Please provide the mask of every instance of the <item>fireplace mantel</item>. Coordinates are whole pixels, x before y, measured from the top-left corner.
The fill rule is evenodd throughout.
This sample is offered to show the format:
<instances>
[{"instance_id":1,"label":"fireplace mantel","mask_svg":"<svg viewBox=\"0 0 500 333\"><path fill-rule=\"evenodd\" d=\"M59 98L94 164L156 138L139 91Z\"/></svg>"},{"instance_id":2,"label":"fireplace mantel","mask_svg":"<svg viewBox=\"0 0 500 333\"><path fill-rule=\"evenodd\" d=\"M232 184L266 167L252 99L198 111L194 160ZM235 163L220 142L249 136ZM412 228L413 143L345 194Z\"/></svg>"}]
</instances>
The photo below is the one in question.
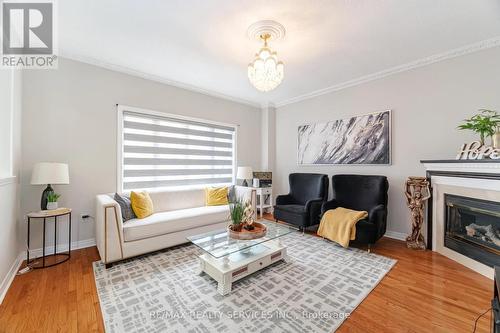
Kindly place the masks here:
<instances>
[{"instance_id":1,"label":"fireplace mantel","mask_svg":"<svg viewBox=\"0 0 500 333\"><path fill-rule=\"evenodd\" d=\"M479 198L487 194L495 193L495 197L494 201L500 201L500 160L492 160L486 159L484 160L422 160L421 163L425 166L427 177L431 183L432 199L428 202L427 223L427 248L445 255L486 276L492 278L492 269L481 264L477 264L469 259L442 248L441 240L442 216L443 192L449 191L453 194L459 195L467 188Z\"/></svg>"},{"instance_id":2,"label":"fireplace mantel","mask_svg":"<svg viewBox=\"0 0 500 333\"><path fill-rule=\"evenodd\" d=\"M424 166L428 172L432 172L435 174L439 172L458 173L469 173L479 175L484 174L488 179L491 174L496 174L500 175L500 160L483 159L485 160L422 160L420 161Z\"/></svg>"}]
</instances>

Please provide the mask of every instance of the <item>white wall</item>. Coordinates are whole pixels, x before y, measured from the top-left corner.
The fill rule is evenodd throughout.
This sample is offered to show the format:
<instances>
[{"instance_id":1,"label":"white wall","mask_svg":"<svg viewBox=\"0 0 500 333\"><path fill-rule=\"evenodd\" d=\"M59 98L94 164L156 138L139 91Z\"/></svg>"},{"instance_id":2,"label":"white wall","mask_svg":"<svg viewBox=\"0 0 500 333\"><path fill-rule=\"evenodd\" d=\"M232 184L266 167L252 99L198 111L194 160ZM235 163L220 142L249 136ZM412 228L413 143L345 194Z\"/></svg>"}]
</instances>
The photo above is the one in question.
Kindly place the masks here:
<instances>
[{"instance_id":1,"label":"white wall","mask_svg":"<svg viewBox=\"0 0 500 333\"><path fill-rule=\"evenodd\" d=\"M409 215L402 193L404 181L408 176L426 174L419 160L424 159L445 159L454 158L457 150L461 144L472 140L475 136L455 129L461 120L472 115L478 108L490 108L500 111L500 48L494 48L401 73L361 85L278 108L276 119L276 170L274 178L276 193L288 193L288 174L292 172L316 172L330 175L344 173L386 175L390 181L388 230L400 233L407 233L410 229ZM386 109L393 109L393 149L392 166L298 166L296 155L297 126L303 124L329 121Z\"/></svg>"},{"instance_id":2,"label":"white wall","mask_svg":"<svg viewBox=\"0 0 500 333\"><path fill-rule=\"evenodd\" d=\"M276 140L275 135L276 109L273 105L269 105L261 108L261 167L260 171L273 171L274 167L275 157L275 152Z\"/></svg>"},{"instance_id":3,"label":"white wall","mask_svg":"<svg viewBox=\"0 0 500 333\"><path fill-rule=\"evenodd\" d=\"M2 134L8 134L2 137L2 145L7 139L9 143L5 145L9 151L6 155L2 157L2 162L8 161L6 171L3 175L0 175L0 210L1 214L0 223L0 304L3 299L4 295L17 267L17 260L20 249L21 249L19 231L21 224L18 219L19 213L19 201L18 171L20 167L20 141L21 137L20 133L21 127L21 81L22 77L19 71L0 70L0 123L2 123Z\"/></svg>"},{"instance_id":4,"label":"white wall","mask_svg":"<svg viewBox=\"0 0 500 333\"><path fill-rule=\"evenodd\" d=\"M55 70L36 70L26 72L24 83L23 152L22 213L39 209L39 202L43 186L33 186L29 184L30 176L33 164L40 161L68 162L70 170L70 185L55 185L55 190L62 194L61 205L73 208L73 230L72 237L75 242L94 238L94 222L81 222L78 217L83 213L94 215L94 199L96 194L116 191L116 103L238 125L238 137L237 158L240 165L260 166L260 111L256 108L182 89L66 59L59 59L59 68ZM41 232L39 227L33 230L33 248L41 247ZM67 230L60 230L61 240L67 238Z\"/></svg>"},{"instance_id":5,"label":"white wall","mask_svg":"<svg viewBox=\"0 0 500 333\"><path fill-rule=\"evenodd\" d=\"M8 177L12 175L11 144L12 139L11 136L12 118L13 114L12 109L12 87L13 71L7 70L2 70L0 73L0 116L1 114L0 123L0 178Z\"/></svg>"}]
</instances>

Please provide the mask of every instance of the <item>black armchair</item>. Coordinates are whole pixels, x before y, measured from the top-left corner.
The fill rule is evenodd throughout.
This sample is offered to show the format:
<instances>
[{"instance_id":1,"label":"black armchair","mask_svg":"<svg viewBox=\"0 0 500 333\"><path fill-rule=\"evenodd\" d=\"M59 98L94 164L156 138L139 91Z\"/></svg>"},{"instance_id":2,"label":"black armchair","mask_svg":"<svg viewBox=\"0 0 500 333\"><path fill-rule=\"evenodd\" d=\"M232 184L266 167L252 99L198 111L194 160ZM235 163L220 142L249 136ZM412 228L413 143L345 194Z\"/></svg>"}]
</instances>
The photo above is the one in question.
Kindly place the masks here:
<instances>
[{"instance_id":1,"label":"black armchair","mask_svg":"<svg viewBox=\"0 0 500 333\"><path fill-rule=\"evenodd\" d=\"M332 177L333 199L327 202L322 205L321 216L328 210L340 207L368 212L368 218L357 222L356 227L356 237L354 243L373 244L384 235L386 231L387 217L388 191L389 185L386 176L358 175L336 175Z\"/></svg>"},{"instance_id":2,"label":"black armchair","mask_svg":"<svg viewBox=\"0 0 500 333\"><path fill-rule=\"evenodd\" d=\"M327 200L329 180L327 175L308 173L293 173L289 175L290 194L277 196L274 208L274 216L276 220L280 220L297 226L302 229L310 226L319 224L322 204Z\"/></svg>"}]
</instances>

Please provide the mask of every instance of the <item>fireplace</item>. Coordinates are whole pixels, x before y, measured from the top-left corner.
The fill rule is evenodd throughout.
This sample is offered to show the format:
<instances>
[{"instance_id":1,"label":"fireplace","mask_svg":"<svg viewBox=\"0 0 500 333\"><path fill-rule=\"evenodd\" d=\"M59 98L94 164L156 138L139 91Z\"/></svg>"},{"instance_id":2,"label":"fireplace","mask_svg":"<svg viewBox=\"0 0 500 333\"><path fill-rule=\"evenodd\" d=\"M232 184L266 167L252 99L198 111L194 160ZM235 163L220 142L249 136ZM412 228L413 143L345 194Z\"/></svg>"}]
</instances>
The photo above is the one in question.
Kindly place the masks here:
<instances>
[{"instance_id":1,"label":"fireplace","mask_svg":"<svg viewBox=\"0 0 500 333\"><path fill-rule=\"evenodd\" d=\"M445 212L445 221L444 246L491 267L496 266L500 266L500 202L496 202L455 195L449 194L444 194Z\"/></svg>"}]
</instances>

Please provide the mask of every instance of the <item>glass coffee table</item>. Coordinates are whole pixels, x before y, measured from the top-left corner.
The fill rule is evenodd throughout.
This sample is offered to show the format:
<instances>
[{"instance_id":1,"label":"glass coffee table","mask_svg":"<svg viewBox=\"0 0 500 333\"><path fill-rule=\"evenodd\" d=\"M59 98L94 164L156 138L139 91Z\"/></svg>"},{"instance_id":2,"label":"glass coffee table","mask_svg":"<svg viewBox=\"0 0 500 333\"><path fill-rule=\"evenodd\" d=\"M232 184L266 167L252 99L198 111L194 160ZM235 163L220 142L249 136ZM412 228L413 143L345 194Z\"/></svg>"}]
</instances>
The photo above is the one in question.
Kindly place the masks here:
<instances>
[{"instance_id":1,"label":"glass coffee table","mask_svg":"<svg viewBox=\"0 0 500 333\"><path fill-rule=\"evenodd\" d=\"M198 273L201 274L206 273L218 282L218 292L222 295L227 295L232 290L232 283L261 269L281 260L287 261L287 249L285 245L281 243L280 237L297 231L298 229L269 221L263 220L258 222L266 225L267 229L266 236L252 240L241 240L230 238L226 229L218 230L186 238L205 252L199 257L200 265Z\"/></svg>"}]
</instances>

